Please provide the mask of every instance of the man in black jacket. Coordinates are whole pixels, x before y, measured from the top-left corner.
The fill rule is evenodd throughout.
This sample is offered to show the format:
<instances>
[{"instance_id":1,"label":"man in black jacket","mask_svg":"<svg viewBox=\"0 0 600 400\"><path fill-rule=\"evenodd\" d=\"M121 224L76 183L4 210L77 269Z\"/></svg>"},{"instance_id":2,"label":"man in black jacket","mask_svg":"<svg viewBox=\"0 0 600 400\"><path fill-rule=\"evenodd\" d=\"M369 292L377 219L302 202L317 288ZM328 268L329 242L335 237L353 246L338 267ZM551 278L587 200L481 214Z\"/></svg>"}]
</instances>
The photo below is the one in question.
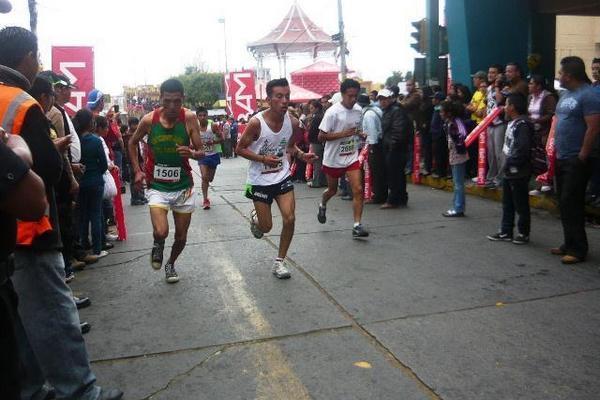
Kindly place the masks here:
<instances>
[{"instance_id":1,"label":"man in black jacket","mask_svg":"<svg viewBox=\"0 0 600 400\"><path fill-rule=\"evenodd\" d=\"M388 189L389 190L387 200L381 207L381 209L389 209L407 206L408 196L406 189L406 176L404 172L407 162L410 139L413 134L413 125L406 111L403 106L394 101L392 91L383 88L378 95L380 106L383 111L382 122L381 120L383 135L383 146Z\"/></svg>"},{"instance_id":2,"label":"man in black jacket","mask_svg":"<svg viewBox=\"0 0 600 400\"><path fill-rule=\"evenodd\" d=\"M31 150L33 170L41 177L45 185L48 207L41 220L28 224L19 222L13 281L19 300L18 310L20 321L15 322L24 371L21 395L22 399L45 397L44 390L46 380L55 390L57 398L75 398L83 400L118 400L124 394L117 390L104 390L95 385L96 378L92 372L81 331L76 307L70 290L64 281L65 277L64 262L60 251L62 247L54 188L59 181L62 171L63 160L61 155L71 142L67 139L51 141L48 121L42 109L34 99L26 93L39 70L37 39L34 34L21 27L5 27L0 32L0 120L6 130L21 136Z\"/></svg>"},{"instance_id":3,"label":"man in black jacket","mask_svg":"<svg viewBox=\"0 0 600 400\"><path fill-rule=\"evenodd\" d=\"M529 242L530 226L530 211L528 185L532 171L531 158L531 147L533 131L533 126L527 119L528 104L525 96L519 93L513 93L508 95L505 108L505 114L510 120L507 127L503 150L505 158L503 188L503 212L500 232L486 236L491 241L511 241L515 244L525 244ZM515 211L518 215L518 234L513 238Z\"/></svg>"}]
</instances>

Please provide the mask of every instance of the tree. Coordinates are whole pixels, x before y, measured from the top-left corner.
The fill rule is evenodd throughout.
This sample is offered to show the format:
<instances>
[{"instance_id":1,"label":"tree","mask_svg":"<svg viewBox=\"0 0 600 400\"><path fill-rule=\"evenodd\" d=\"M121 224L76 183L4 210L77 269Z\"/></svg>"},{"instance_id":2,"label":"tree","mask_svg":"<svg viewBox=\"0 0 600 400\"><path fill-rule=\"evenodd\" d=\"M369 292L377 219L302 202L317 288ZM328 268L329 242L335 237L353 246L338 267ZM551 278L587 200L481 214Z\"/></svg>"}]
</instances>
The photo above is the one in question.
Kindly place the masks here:
<instances>
[{"instance_id":1,"label":"tree","mask_svg":"<svg viewBox=\"0 0 600 400\"><path fill-rule=\"evenodd\" d=\"M403 72L399 71L393 71L391 76L388 77L385 82L385 86L387 87L391 87L396 85L400 82L404 81L404 79Z\"/></svg>"},{"instance_id":2,"label":"tree","mask_svg":"<svg viewBox=\"0 0 600 400\"><path fill-rule=\"evenodd\" d=\"M184 106L192 108L201 105L210 108L214 102L218 100L222 97L223 89L223 75L220 73L211 73L203 71L198 66L186 66L184 74L174 77L183 83L186 98Z\"/></svg>"}]
</instances>

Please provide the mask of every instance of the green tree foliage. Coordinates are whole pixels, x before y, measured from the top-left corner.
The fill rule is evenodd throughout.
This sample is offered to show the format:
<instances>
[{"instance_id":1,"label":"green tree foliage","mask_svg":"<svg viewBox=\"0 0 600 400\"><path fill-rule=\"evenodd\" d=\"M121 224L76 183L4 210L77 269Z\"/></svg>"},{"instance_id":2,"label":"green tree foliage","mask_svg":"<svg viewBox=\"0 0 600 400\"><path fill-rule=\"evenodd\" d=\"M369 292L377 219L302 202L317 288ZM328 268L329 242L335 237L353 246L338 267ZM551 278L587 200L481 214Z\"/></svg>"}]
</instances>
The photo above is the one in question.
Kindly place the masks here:
<instances>
[{"instance_id":1,"label":"green tree foliage","mask_svg":"<svg viewBox=\"0 0 600 400\"><path fill-rule=\"evenodd\" d=\"M222 98L223 88L223 75L220 73L212 73L206 72L195 66L186 66L184 74L174 77L183 83L186 98L185 101L185 106L191 108L201 105L209 108L218 100Z\"/></svg>"},{"instance_id":2,"label":"green tree foliage","mask_svg":"<svg viewBox=\"0 0 600 400\"><path fill-rule=\"evenodd\" d=\"M391 76L388 77L385 82L385 86L388 87L398 85L398 83L404 81L404 79L403 72L399 71L393 71Z\"/></svg>"}]
</instances>

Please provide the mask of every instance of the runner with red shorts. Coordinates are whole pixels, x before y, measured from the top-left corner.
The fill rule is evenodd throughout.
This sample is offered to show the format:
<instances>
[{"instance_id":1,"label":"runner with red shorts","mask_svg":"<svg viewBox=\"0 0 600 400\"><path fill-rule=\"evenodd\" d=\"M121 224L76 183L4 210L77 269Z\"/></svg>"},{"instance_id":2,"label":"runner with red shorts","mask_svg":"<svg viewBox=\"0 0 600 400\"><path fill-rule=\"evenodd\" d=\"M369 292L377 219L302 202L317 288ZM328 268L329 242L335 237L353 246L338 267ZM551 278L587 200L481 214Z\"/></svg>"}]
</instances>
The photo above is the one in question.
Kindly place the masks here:
<instances>
[{"instance_id":1,"label":"runner with red shorts","mask_svg":"<svg viewBox=\"0 0 600 400\"><path fill-rule=\"evenodd\" d=\"M326 112L320 125L319 141L325 142L324 155L322 170L327 177L328 186L322 196L322 200L319 206L317 218L320 223L326 223L326 204L337 192L339 178L345 174L351 187L353 198L353 211L354 223L352 234L354 238L368 237L369 233L364 228L361 223L363 207L363 194L361 172L358 157L359 126L361 118L361 107L356 104L360 88L359 82L351 79L347 79L342 82L340 89L342 97L341 102L332 105Z\"/></svg>"}]
</instances>

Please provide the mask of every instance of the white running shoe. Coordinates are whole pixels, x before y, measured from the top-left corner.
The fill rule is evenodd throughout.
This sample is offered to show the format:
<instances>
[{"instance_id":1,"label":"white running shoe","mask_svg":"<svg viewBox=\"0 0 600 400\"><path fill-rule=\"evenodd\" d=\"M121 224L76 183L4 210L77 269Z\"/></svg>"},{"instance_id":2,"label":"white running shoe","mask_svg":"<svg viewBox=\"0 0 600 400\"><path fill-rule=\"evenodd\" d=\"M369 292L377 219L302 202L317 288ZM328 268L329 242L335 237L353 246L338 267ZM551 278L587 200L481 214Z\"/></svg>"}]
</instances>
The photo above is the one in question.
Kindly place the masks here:
<instances>
[{"instance_id":1,"label":"white running shoe","mask_svg":"<svg viewBox=\"0 0 600 400\"><path fill-rule=\"evenodd\" d=\"M537 190L533 190L529 192L529 195L534 196L541 196L542 194L542 192L541 191L536 189Z\"/></svg>"},{"instance_id":2,"label":"white running shoe","mask_svg":"<svg viewBox=\"0 0 600 400\"><path fill-rule=\"evenodd\" d=\"M543 185L541 188L541 192L545 193L547 192L551 192L552 190L552 186L547 185Z\"/></svg>"},{"instance_id":3,"label":"white running shoe","mask_svg":"<svg viewBox=\"0 0 600 400\"><path fill-rule=\"evenodd\" d=\"M277 259L274 261L272 273L279 279L288 279L291 277L291 273L285 265L284 260Z\"/></svg>"},{"instance_id":4,"label":"white running shoe","mask_svg":"<svg viewBox=\"0 0 600 400\"><path fill-rule=\"evenodd\" d=\"M118 239L118 235L113 234L109 233L107 234L106 235L106 240L109 241L117 241Z\"/></svg>"},{"instance_id":5,"label":"white running shoe","mask_svg":"<svg viewBox=\"0 0 600 400\"><path fill-rule=\"evenodd\" d=\"M103 250L98 254L96 255L98 259L105 257L109 254L107 251Z\"/></svg>"},{"instance_id":6,"label":"white running shoe","mask_svg":"<svg viewBox=\"0 0 600 400\"><path fill-rule=\"evenodd\" d=\"M250 226L251 232L255 238L260 239L264 236L264 234L260 229L259 230L256 210L252 210L250 214Z\"/></svg>"}]
</instances>

